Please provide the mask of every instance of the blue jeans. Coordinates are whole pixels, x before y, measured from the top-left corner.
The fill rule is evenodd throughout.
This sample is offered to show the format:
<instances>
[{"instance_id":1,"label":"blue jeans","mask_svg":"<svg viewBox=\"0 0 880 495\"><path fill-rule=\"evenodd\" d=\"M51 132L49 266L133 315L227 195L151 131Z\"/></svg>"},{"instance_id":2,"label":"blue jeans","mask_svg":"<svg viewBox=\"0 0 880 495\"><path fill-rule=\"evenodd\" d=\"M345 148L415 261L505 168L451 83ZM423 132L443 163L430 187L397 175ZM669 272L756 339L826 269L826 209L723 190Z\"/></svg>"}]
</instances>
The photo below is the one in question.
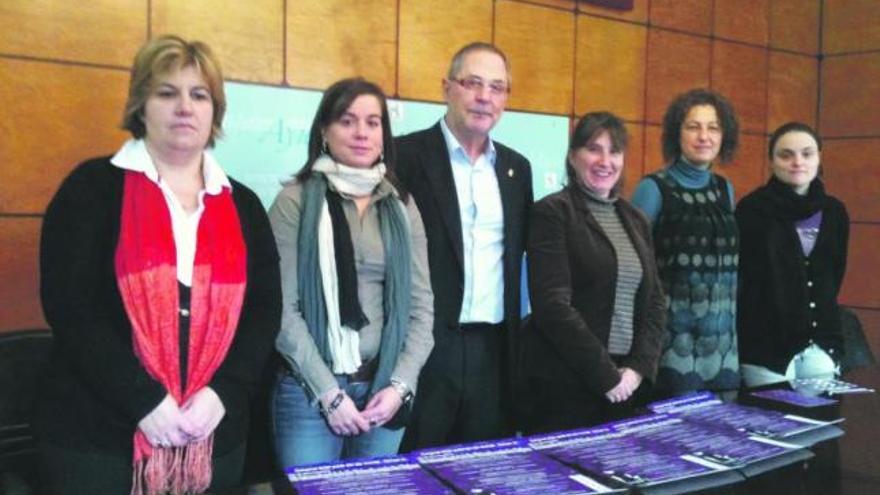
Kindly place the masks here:
<instances>
[{"instance_id":1,"label":"blue jeans","mask_svg":"<svg viewBox=\"0 0 880 495\"><path fill-rule=\"evenodd\" d=\"M353 437L336 436L331 430L319 410L317 404L312 405L308 396L302 386L290 374L282 373L275 384L271 401L271 410L273 434L277 458L282 470L290 467L346 459L391 455L397 453L405 429L391 430L383 427L373 428L369 432ZM368 401L370 383L364 382L349 383L348 377L337 375L338 385L354 402L361 411Z\"/></svg>"}]
</instances>

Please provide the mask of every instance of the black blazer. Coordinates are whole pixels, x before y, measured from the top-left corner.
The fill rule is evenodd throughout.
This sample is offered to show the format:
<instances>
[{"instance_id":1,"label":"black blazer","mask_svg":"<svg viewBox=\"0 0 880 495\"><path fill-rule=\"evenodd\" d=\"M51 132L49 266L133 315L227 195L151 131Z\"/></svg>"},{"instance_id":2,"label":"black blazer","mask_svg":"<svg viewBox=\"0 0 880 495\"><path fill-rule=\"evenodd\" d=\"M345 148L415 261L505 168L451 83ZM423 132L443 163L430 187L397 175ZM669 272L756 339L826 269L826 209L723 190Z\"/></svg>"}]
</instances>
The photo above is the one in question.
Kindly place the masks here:
<instances>
[{"instance_id":1,"label":"black blazer","mask_svg":"<svg viewBox=\"0 0 880 495\"><path fill-rule=\"evenodd\" d=\"M564 391L585 396L602 396L619 382L619 373L607 350L615 297L617 258L609 239L588 208L585 195L575 187L570 186L539 201L532 211L529 238L529 284L533 311L531 320L523 337L523 376L540 377ZM642 264L643 276L635 297L632 349L618 364L636 370L647 381L655 379L665 333L665 302L654 256L650 226L642 213L621 197L615 204L616 210Z\"/></svg>"},{"instance_id":2,"label":"black blazer","mask_svg":"<svg viewBox=\"0 0 880 495\"><path fill-rule=\"evenodd\" d=\"M430 128L401 137L396 140L397 152L397 175L414 199L420 211L427 235L430 272L434 297L434 334L436 342L446 338L449 332L457 327L463 298L464 275L462 230L458 202L447 146L439 122ZM511 346L515 345L514 338L520 322L521 270L526 238L527 218L533 199L531 172L528 159L500 143L493 142L497 153L495 166L504 215L504 314Z\"/></svg>"}]
</instances>

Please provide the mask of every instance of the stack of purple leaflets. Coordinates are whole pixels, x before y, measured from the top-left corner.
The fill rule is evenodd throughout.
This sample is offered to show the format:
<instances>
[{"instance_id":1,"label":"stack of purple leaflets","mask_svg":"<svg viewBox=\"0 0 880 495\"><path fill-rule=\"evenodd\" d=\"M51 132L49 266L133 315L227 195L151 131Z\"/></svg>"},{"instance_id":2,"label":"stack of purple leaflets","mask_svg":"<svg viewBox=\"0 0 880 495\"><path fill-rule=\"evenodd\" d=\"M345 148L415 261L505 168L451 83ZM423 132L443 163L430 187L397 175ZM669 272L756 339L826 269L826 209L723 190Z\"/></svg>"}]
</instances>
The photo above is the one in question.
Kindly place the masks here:
<instances>
[{"instance_id":1,"label":"stack of purple leaflets","mask_svg":"<svg viewBox=\"0 0 880 495\"><path fill-rule=\"evenodd\" d=\"M503 440L424 450L413 454L424 467L463 493L473 494L520 495L544 494L565 495L585 495L601 493L623 493L626 489L613 489L574 469L551 459L531 449L523 438Z\"/></svg>"},{"instance_id":2,"label":"stack of purple leaflets","mask_svg":"<svg viewBox=\"0 0 880 495\"><path fill-rule=\"evenodd\" d=\"M640 493L653 495L682 493L729 484L742 480L743 476L730 466L694 454L679 447L640 438L632 428L622 429L613 423L597 427L532 437L528 439L530 447L560 461L583 470L602 483L616 487L636 488Z\"/></svg>"},{"instance_id":3,"label":"stack of purple leaflets","mask_svg":"<svg viewBox=\"0 0 880 495\"><path fill-rule=\"evenodd\" d=\"M796 445L745 433L725 425L689 421L680 417L658 413L615 423L613 428L625 433L647 447L670 452L683 454L736 469L746 476L753 476L769 470L802 461L813 456L810 452Z\"/></svg>"},{"instance_id":4,"label":"stack of purple leaflets","mask_svg":"<svg viewBox=\"0 0 880 495\"><path fill-rule=\"evenodd\" d=\"M299 495L455 495L455 492L444 485L421 468L418 463L404 457L386 457L359 461L337 462L290 468L287 471L288 478Z\"/></svg>"},{"instance_id":5,"label":"stack of purple leaflets","mask_svg":"<svg viewBox=\"0 0 880 495\"><path fill-rule=\"evenodd\" d=\"M803 447L809 447L820 441L836 438L844 433L836 424L844 420L823 421L761 408L723 402L710 392L701 392L650 404L649 409L657 413L667 413L691 422L707 425L723 425L754 437L760 437L777 440Z\"/></svg>"}]
</instances>

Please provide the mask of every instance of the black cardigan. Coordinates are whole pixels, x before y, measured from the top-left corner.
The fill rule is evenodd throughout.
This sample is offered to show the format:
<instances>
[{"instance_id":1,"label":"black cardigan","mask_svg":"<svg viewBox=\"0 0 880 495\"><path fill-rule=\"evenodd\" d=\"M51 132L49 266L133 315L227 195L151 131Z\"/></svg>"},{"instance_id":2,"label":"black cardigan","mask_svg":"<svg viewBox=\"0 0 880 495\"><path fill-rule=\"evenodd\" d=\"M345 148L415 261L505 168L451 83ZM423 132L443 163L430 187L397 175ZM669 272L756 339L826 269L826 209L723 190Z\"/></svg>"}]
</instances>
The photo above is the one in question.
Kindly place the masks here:
<instances>
[{"instance_id":1,"label":"black cardigan","mask_svg":"<svg viewBox=\"0 0 880 495\"><path fill-rule=\"evenodd\" d=\"M43 222L40 253L41 297L45 316L54 333L54 347L45 382L38 393L34 425L42 440L67 448L95 451L116 455L131 455L133 434L139 421L161 401L166 393L162 385L150 377L133 352L130 324L118 291L114 267L114 257L119 233L124 171L110 163L109 156L88 161L76 168L65 180L49 205ZM224 404L226 414L215 432L215 453L221 454L239 445L246 437L251 396L254 392L272 349L280 323L281 295L278 256L266 214L256 195L242 184L232 181L232 192L247 249L247 286L239 323L229 352L210 383Z\"/></svg>"},{"instance_id":2,"label":"black cardigan","mask_svg":"<svg viewBox=\"0 0 880 495\"><path fill-rule=\"evenodd\" d=\"M846 267L849 226L849 218L843 203L829 195L825 197L819 234L810 256L804 255L793 220L783 218L775 208L769 195L776 194L768 184L746 196L737 204L736 217L740 235L737 323L740 360L745 363L763 366L783 374L791 358L812 340L826 349L833 349L837 360L842 358L842 339L837 299Z\"/></svg>"}]
</instances>

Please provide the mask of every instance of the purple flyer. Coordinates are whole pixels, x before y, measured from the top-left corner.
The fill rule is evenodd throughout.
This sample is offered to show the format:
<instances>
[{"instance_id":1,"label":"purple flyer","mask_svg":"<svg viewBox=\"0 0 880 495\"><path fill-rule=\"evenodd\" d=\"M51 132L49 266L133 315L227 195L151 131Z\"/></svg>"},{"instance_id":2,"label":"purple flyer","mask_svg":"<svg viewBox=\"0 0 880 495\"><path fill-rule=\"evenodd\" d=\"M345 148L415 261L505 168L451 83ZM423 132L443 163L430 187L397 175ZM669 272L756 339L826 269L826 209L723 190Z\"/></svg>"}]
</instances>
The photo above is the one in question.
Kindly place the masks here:
<instances>
[{"instance_id":1,"label":"purple flyer","mask_svg":"<svg viewBox=\"0 0 880 495\"><path fill-rule=\"evenodd\" d=\"M751 395L762 398L781 402L807 408L816 407L834 404L839 401L833 399L816 396L810 396L799 393L795 391L784 389L772 389L752 392Z\"/></svg>"},{"instance_id":2,"label":"purple flyer","mask_svg":"<svg viewBox=\"0 0 880 495\"><path fill-rule=\"evenodd\" d=\"M500 441L471 444L446 448L423 450L414 455L423 466L464 493L492 493L510 495L548 494L560 495L582 495L619 492L567 466L549 458L531 449L525 440L510 439Z\"/></svg>"},{"instance_id":3,"label":"purple flyer","mask_svg":"<svg viewBox=\"0 0 880 495\"><path fill-rule=\"evenodd\" d=\"M711 476L729 471L731 467L684 453L679 449L656 444L642 442L628 431L617 429L614 424L591 429L529 438L529 445L539 451L566 463L578 466L603 481L620 484L631 487L643 487L682 480ZM724 483L734 482L738 479L725 478Z\"/></svg>"},{"instance_id":4,"label":"purple flyer","mask_svg":"<svg viewBox=\"0 0 880 495\"><path fill-rule=\"evenodd\" d=\"M404 457L388 457L358 461L341 462L291 468L287 470L288 478L299 495L345 495L358 494L381 495L455 495L453 491L434 478L416 463Z\"/></svg>"},{"instance_id":5,"label":"purple flyer","mask_svg":"<svg viewBox=\"0 0 880 495\"><path fill-rule=\"evenodd\" d=\"M749 435L785 441L808 447L817 441L836 437L843 432L832 424L840 421L821 421L762 408L723 402L710 393L697 393L665 401L652 403L649 408L658 413L667 413L689 421L708 425L725 426Z\"/></svg>"}]
</instances>

